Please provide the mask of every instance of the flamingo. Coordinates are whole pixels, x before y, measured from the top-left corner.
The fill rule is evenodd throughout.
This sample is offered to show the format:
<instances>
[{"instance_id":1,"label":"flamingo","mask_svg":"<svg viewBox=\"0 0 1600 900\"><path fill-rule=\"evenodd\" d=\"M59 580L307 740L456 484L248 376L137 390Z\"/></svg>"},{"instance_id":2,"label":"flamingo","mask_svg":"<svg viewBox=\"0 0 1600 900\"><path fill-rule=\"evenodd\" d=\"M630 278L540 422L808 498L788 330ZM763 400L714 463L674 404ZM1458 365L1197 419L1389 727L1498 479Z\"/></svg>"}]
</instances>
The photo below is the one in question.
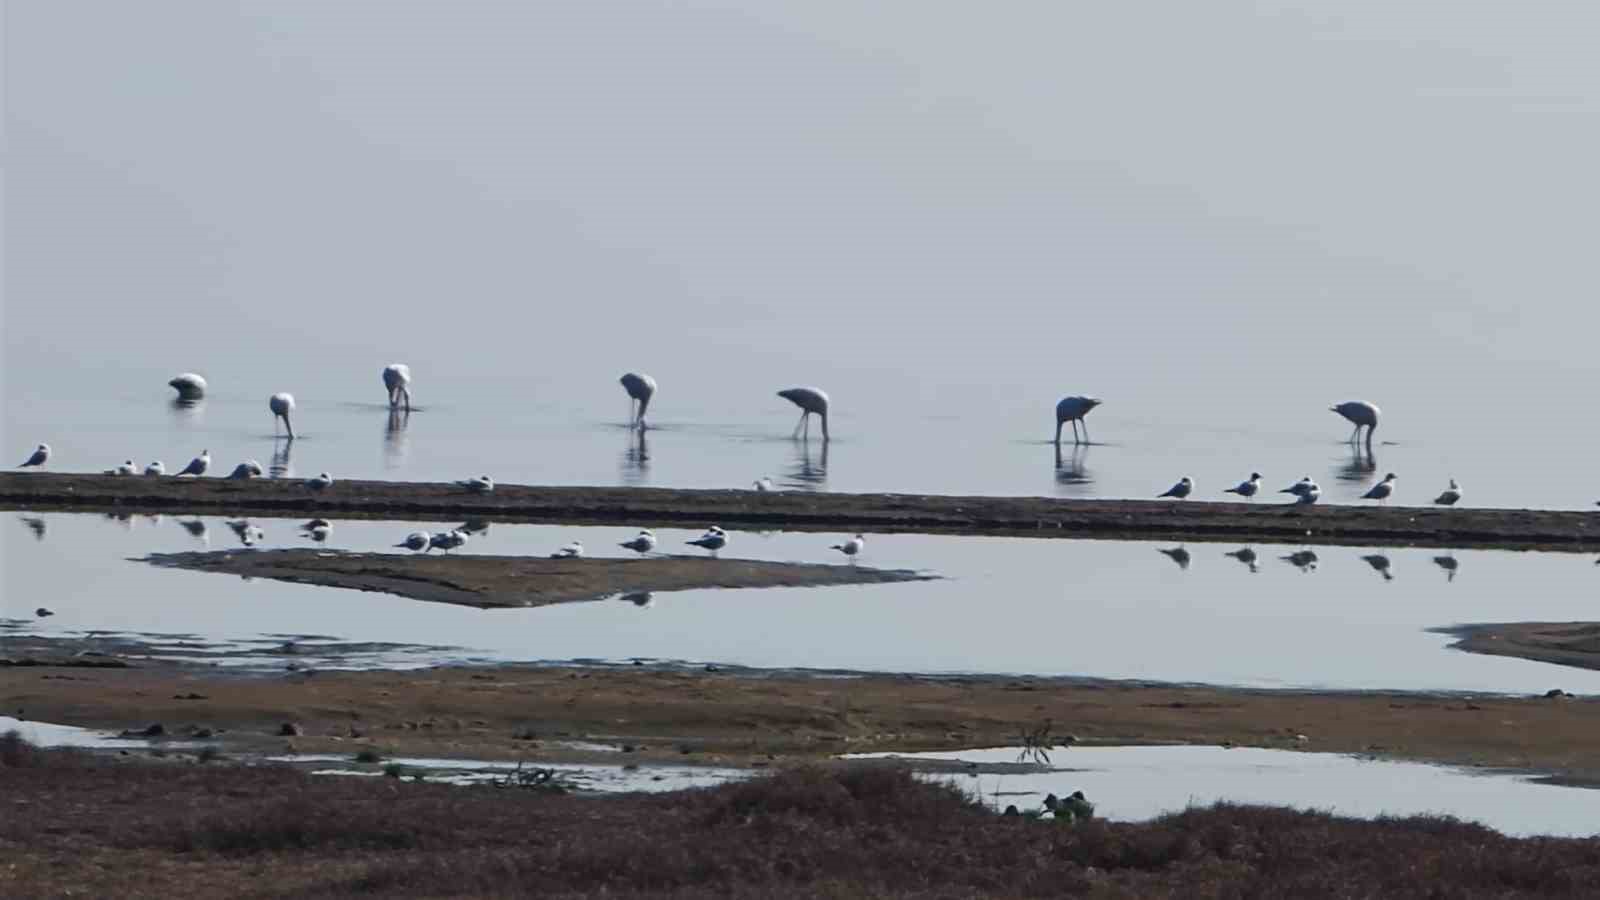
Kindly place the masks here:
<instances>
[{"instance_id":1,"label":"flamingo","mask_svg":"<svg viewBox=\"0 0 1600 900\"><path fill-rule=\"evenodd\" d=\"M175 477L179 477L187 475L203 476L208 469L210 464L209 449L203 449L201 454L191 460L185 468L177 473Z\"/></svg>"},{"instance_id":2,"label":"flamingo","mask_svg":"<svg viewBox=\"0 0 1600 900\"><path fill-rule=\"evenodd\" d=\"M1158 499L1161 498L1172 497L1180 500L1189 496L1193 488L1193 483L1191 477L1185 476L1179 481L1162 494L1158 495Z\"/></svg>"},{"instance_id":3,"label":"flamingo","mask_svg":"<svg viewBox=\"0 0 1600 900\"><path fill-rule=\"evenodd\" d=\"M1062 427L1066 422L1072 422L1074 431L1074 443L1090 443L1085 417L1093 409L1104 402L1098 398L1083 396L1067 396L1060 400L1056 407L1056 422L1055 445L1060 446ZM1083 436L1081 442L1078 437L1078 424L1081 420L1083 424Z\"/></svg>"},{"instance_id":4,"label":"flamingo","mask_svg":"<svg viewBox=\"0 0 1600 900\"><path fill-rule=\"evenodd\" d=\"M647 555L654 549L658 541L651 530L643 529L634 539L618 544L623 548L633 550L641 555Z\"/></svg>"},{"instance_id":5,"label":"flamingo","mask_svg":"<svg viewBox=\"0 0 1600 900\"><path fill-rule=\"evenodd\" d=\"M1373 433L1378 425L1380 410L1376 405L1362 401L1347 401L1329 408L1354 424L1355 428L1348 443L1357 443L1362 427L1367 427L1366 444L1370 453Z\"/></svg>"},{"instance_id":6,"label":"flamingo","mask_svg":"<svg viewBox=\"0 0 1600 900\"><path fill-rule=\"evenodd\" d=\"M1397 477L1392 471L1378 484L1374 486L1363 495L1363 499L1373 499L1378 500L1380 504L1385 503L1388 497L1392 495Z\"/></svg>"},{"instance_id":7,"label":"flamingo","mask_svg":"<svg viewBox=\"0 0 1600 900\"><path fill-rule=\"evenodd\" d=\"M806 436L809 436L809 419L812 414L817 414L820 418L824 442L829 440L828 418L830 401L827 393L818 388L808 387L798 387L778 391L776 395L790 401L802 409L802 414L793 435L800 438L803 429Z\"/></svg>"},{"instance_id":8,"label":"flamingo","mask_svg":"<svg viewBox=\"0 0 1600 900\"><path fill-rule=\"evenodd\" d=\"M192 402L202 399L207 389L207 382L201 375L193 373L183 373L168 381L169 386L176 390L180 401Z\"/></svg>"},{"instance_id":9,"label":"flamingo","mask_svg":"<svg viewBox=\"0 0 1600 900\"><path fill-rule=\"evenodd\" d=\"M574 559L583 557L584 553L584 549L581 541L573 541L550 555L550 559Z\"/></svg>"},{"instance_id":10,"label":"flamingo","mask_svg":"<svg viewBox=\"0 0 1600 900\"><path fill-rule=\"evenodd\" d=\"M420 552L425 552L431 548L432 535L425 530L409 533L403 541L392 546L398 548L402 548Z\"/></svg>"},{"instance_id":11,"label":"flamingo","mask_svg":"<svg viewBox=\"0 0 1600 900\"><path fill-rule=\"evenodd\" d=\"M630 372L623 375L619 380L630 398L630 428L646 429L645 414L651 399L657 388L656 380L647 374Z\"/></svg>"},{"instance_id":12,"label":"flamingo","mask_svg":"<svg viewBox=\"0 0 1600 900\"><path fill-rule=\"evenodd\" d=\"M1449 487L1438 496L1433 502L1438 505L1452 506L1460 500L1462 495L1461 489L1456 480L1452 478L1449 481Z\"/></svg>"},{"instance_id":13,"label":"flamingo","mask_svg":"<svg viewBox=\"0 0 1600 900\"><path fill-rule=\"evenodd\" d=\"M399 407L403 399L404 411L409 414L411 410L409 385L411 381L411 373L408 365L399 363L387 365L382 371L382 379L388 393L389 405L392 410Z\"/></svg>"},{"instance_id":14,"label":"flamingo","mask_svg":"<svg viewBox=\"0 0 1600 900\"><path fill-rule=\"evenodd\" d=\"M1251 500L1259 492L1260 484L1262 477L1260 473L1254 471L1249 479L1231 488L1225 489L1224 493L1233 493Z\"/></svg>"},{"instance_id":15,"label":"flamingo","mask_svg":"<svg viewBox=\"0 0 1600 900\"><path fill-rule=\"evenodd\" d=\"M269 407L274 416L275 436L276 432L277 419L281 418L287 431L287 436L291 441L295 437L290 420L290 415L294 408L295 404L293 396L286 392L280 392L272 395L269 399Z\"/></svg>"},{"instance_id":16,"label":"flamingo","mask_svg":"<svg viewBox=\"0 0 1600 900\"><path fill-rule=\"evenodd\" d=\"M855 557L864 549L865 543L865 539L863 535L858 533L848 540L841 544L832 545L831 548L840 551L853 562Z\"/></svg>"},{"instance_id":17,"label":"flamingo","mask_svg":"<svg viewBox=\"0 0 1600 900\"><path fill-rule=\"evenodd\" d=\"M51 450L48 444L40 443L29 458L19 465L19 468L35 467L42 466L49 458Z\"/></svg>"}]
</instances>

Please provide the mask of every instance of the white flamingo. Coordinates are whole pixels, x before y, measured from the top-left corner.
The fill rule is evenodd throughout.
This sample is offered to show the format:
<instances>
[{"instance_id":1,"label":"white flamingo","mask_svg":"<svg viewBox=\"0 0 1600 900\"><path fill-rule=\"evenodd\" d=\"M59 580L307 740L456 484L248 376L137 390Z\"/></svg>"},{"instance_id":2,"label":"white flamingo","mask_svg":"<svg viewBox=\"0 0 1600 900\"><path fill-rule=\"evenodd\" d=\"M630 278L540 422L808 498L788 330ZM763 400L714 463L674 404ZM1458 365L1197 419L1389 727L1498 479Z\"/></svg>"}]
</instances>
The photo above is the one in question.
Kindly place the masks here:
<instances>
[{"instance_id":1,"label":"white flamingo","mask_svg":"<svg viewBox=\"0 0 1600 900\"><path fill-rule=\"evenodd\" d=\"M409 387L412 379L409 365L398 363L387 365L382 371L382 379L388 393L389 408L394 409L400 406L402 402L406 413L411 411L411 394Z\"/></svg>"},{"instance_id":2,"label":"white flamingo","mask_svg":"<svg viewBox=\"0 0 1600 900\"><path fill-rule=\"evenodd\" d=\"M1454 478L1449 480L1449 487L1438 496L1433 502L1438 505L1453 506L1461 499L1462 493L1459 485Z\"/></svg>"},{"instance_id":3,"label":"white flamingo","mask_svg":"<svg viewBox=\"0 0 1600 900\"><path fill-rule=\"evenodd\" d=\"M1103 402L1098 398L1083 396L1067 396L1060 400L1056 407L1056 423L1055 442L1059 447L1063 425L1070 421L1074 431L1074 444L1090 442L1085 418L1087 414ZM1080 442L1078 435L1078 423L1083 421L1083 436Z\"/></svg>"},{"instance_id":4,"label":"white flamingo","mask_svg":"<svg viewBox=\"0 0 1600 900\"><path fill-rule=\"evenodd\" d=\"M646 428L645 415L650 401L657 389L657 382L649 374L630 372L623 375L619 380L630 398L630 427L642 430Z\"/></svg>"},{"instance_id":5,"label":"white flamingo","mask_svg":"<svg viewBox=\"0 0 1600 900\"><path fill-rule=\"evenodd\" d=\"M290 415L294 409L295 405L293 396L286 392L280 392L272 395L269 399L269 408L274 416L275 436L276 432L277 420L281 418L287 433L288 438L292 440L295 437L290 419Z\"/></svg>"},{"instance_id":6,"label":"white flamingo","mask_svg":"<svg viewBox=\"0 0 1600 900\"><path fill-rule=\"evenodd\" d=\"M620 543L620 547L632 550L643 556L653 551L657 543L657 539L651 530L645 528L634 538L629 541Z\"/></svg>"},{"instance_id":7,"label":"white flamingo","mask_svg":"<svg viewBox=\"0 0 1600 900\"><path fill-rule=\"evenodd\" d=\"M210 458L208 449L203 449L201 454L191 460L185 468L177 473L175 477L179 477L188 475L203 476L209 468Z\"/></svg>"},{"instance_id":8,"label":"white flamingo","mask_svg":"<svg viewBox=\"0 0 1600 900\"><path fill-rule=\"evenodd\" d=\"M1262 475L1257 472L1253 472L1248 480L1244 481L1232 488L1225 489L1224 493L1233 493L1251 500L1259 491Z\"/></svg>"},{"instance_id":9,"label":"white flamingo","mask_svg":"<svg viewBox=\"0 0 1600 900\"><path fill-rule=\"evenodd\" d=\"M1362 401L1348 401L1333 406L1329 409L1339 414L1355 425L1348 443L1357 443L1362 427L1367 427L1366 444L1370 451L1373 434L1379 422L1380 410L1376 405Z\"/></svg>"},{"instance_id":10,"label":"white flamingo","mask_svg":"<svg viewBox=\"0 0 1600 900\"><path fill-rule=\"evenodd\" d=\"M51 453L51 449L48 444L40 443L30 457L18 466L19 468L36 467L43 466L48 459Z\"/></svg>"},{"instance_id":11,"label":"white flamingo","mask_svg":"<svg viewBox=\"0 0 1600 900\"><path fill-rule=\"evenodd\" d=\"M798 387L778 391L777 395L792 402L802 410L800 419L792 437L808 436L810 416L814 414L820 418L824 442L829 440L828 418L830 401L827 393L815 387Z\"/></svg>"}]
</instances>

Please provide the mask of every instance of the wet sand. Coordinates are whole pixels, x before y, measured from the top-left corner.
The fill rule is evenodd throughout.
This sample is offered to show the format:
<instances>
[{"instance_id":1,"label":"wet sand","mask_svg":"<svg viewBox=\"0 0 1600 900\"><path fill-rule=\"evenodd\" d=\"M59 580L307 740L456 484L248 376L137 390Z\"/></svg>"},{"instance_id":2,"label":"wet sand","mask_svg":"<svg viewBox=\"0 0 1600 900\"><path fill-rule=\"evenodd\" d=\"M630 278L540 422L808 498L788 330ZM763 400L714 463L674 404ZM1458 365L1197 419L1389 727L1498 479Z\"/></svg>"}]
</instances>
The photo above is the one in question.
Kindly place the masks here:
<instances>
[{"instance_id":1,"label":"wet sand","mask_svg":"<svg viewBox=\"0 0 1600 900\"><path fill-rule=\"evenodd\" d=\"M806 564L695 556L660 556L636 559L604 558L565 559L472 555L430 555L359 553L305 549L193 552L148 555L143 561L167 567L394 594L414 599L486 608L543 606L556 603L592 601L610 597L707 588L809 587L930 580L937 576L905 570L885 570L853 565Z\"/></svg>"},{"instance_id":2,"label":"wet sand","mask_svg":"<svg viewBox=\"0 0 1600 900\"><path fill-rule=\"evenodd\" d=\"M1433 630L1461 638L1450 647L1474 653L1508 656L1589 669L1600 669L1600 622L1520 622L1516 623L1485 623L1453 626Z\"/></svg>"},{"instance_id":3,"label":"wet sand","mask_svg":"<svg viewBox=\"0 0 1600 900\"><path fill-rule=\"evenodd\" d=\"M492 521L699 527L715 522L730 527L879 532L904 531L1081 538L1223 541L1255 540L1304 543L1600 551L1600 514L1586 512L1389 506L1296 506L1274 503L1173 502L1138 500L1065 500L1041 497L976 497L600 487L549 487L501 485L491 494L475 494L451 484L343 480L327 491L313 492L298 481L185 479L0 472L0 506L42 510L226 513L232 515L284 516L316 514L329 517L443 520L481 517Z\"/></svg>"},{"instance_id":4,"label":"wet sand","mask_svg":"<svg viewBox=\"0 0 1600 900\"><path fill-rule=\"evenodd\" d=\"M682 670L639 667L506 667L252 675L203 667L130 661L131 668L111 670L49 666L0 667L0 709L35 720L119 731L158 723L179 739L200 728L217 730L224 750L354 753L370 747L386 755L617 762L619 756L565 746L572 741L600 742L628 751L631 760L731 766L771 766L827 758L843 752L941 750L1018 744L1021 732L1049 720L1054 740L1108 745L1177 743L1218 744L1365 754L1401 759L1538 771L1575 784L1600 784L1600 699L1479 697L1434 694L1271 691L1068 679L916 676L839 676L787 672ZM286 722L303 734L281 737Z\"/></svg>"}]
</instances>

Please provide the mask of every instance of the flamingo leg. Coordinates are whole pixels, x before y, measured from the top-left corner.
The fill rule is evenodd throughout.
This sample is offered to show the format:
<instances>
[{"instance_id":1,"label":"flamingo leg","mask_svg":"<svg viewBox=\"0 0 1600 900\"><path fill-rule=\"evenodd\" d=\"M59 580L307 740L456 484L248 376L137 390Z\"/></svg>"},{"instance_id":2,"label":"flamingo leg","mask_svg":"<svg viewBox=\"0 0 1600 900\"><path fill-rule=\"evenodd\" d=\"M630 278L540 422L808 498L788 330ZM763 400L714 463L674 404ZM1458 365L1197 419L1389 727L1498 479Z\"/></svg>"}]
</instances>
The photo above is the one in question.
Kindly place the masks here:
<instances>
[{"instance_id":1,"label":"flamingo leg","mask_svg":"<svg viewBox=\"0 0 1600 900\"><path fill-rule=\"evenodd\" d=\"M792 434L792 438L798 438L801 432L801 429L806 420L806 413L802 412L799 420Z\"/></svg>"},{"instance_id":2,"label":"flamingo leg","mask_svg":"<svg viewBox=\"0 0 1600 900\"><path fill-rule=\"evenodd\" d=\"M1083 427L1083 433L1084 437L1083 444L1089 444L1090 442L1089 433L1087 429L1087 424L1085 419L1082 423Z\"/></svg>"},{"instance_id":3,"label":"flamingo leg","mask_svg":"<svg viewBox=\"0 0 1600 900\"><path fill-rule=\"evenodd\" d=\"M404 408L408 416L411 411L410 393L408 387L402 388L404 400Z\"/></svg>"},{"instance_id":4,"label":"flamingo leg","mask_svg":"<svg viewBox=\"0 0 1600 900\"><path fill-rule=\"evenodd\" d=\"M288 439L292 441L295 437L289 417L286 414L283 418Z\"/></svg>"}]
</instances>

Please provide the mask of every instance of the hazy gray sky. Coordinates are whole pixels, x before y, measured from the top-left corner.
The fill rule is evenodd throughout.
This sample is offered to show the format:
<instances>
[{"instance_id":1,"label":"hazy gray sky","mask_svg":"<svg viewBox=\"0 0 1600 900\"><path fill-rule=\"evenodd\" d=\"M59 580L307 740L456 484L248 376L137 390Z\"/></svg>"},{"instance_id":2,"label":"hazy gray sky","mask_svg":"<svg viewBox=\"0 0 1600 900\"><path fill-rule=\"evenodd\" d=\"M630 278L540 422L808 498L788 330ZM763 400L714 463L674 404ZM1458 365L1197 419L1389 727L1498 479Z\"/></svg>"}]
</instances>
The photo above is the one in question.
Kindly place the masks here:
<instances>
[{"instance_id":1,"label":"hazy gray sky","mask_svg":"<svg viewBox=\"0 0 1600 900\"><path fill-rule=\"evenodd\" d=\"M822 383L866 406L912 389L927 397L996 395L1027 409L1074 389L1114 396L1127 410L1189 416L1196 397L1309 398L1305 419L1323 424L1322 402L1358 395L1448 420L1436 397L1592 396L1600 320L1593 242L1600 136L1596 6L1577 2L1114 3L296 2L6 0L5 392L19 392L18 367L77 361L138 376L175 369L238 370L251 390L269 390L264 353L288 352L275 367L318 366L330 383L373 381L373 359L466 379L520 376L609 396L616 372L637 365L679 385Z\"/></svg>"}]
</instances>

